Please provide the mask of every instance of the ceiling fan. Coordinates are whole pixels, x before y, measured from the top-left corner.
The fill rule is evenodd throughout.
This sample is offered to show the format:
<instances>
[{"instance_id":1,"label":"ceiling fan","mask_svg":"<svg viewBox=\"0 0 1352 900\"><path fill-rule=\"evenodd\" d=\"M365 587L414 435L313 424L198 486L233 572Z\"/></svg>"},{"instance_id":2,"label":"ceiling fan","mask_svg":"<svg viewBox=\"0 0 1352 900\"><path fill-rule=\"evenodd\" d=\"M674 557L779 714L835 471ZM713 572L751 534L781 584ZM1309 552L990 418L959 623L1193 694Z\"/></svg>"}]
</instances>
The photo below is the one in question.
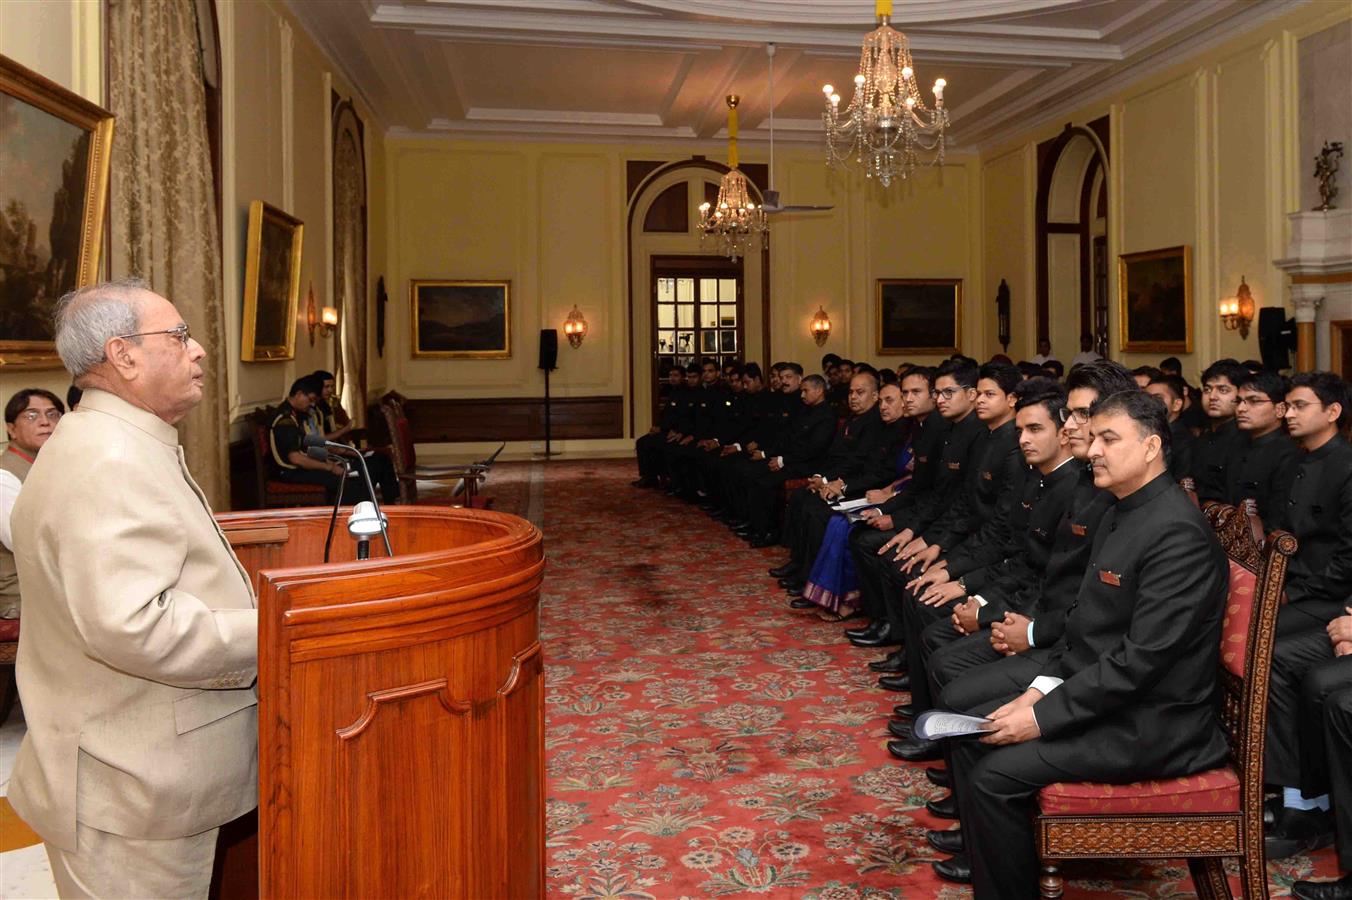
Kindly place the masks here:
<instances>
[{"instance_id":1,"label":"ceiling fan","mask_svg":"<svg viewBox=\"0 0 1352 900\"><path fill-rule=\"evenodd\" d=\"M773 68L776 45L771 42L766 44L766 51L769 62L769 115L770 137L769 186L763 193L762 211L767 214L826 211L833 209L832 205L781 205L780 193L774 189L774 108L775 102Z\"/></svg>"}]
</instances>

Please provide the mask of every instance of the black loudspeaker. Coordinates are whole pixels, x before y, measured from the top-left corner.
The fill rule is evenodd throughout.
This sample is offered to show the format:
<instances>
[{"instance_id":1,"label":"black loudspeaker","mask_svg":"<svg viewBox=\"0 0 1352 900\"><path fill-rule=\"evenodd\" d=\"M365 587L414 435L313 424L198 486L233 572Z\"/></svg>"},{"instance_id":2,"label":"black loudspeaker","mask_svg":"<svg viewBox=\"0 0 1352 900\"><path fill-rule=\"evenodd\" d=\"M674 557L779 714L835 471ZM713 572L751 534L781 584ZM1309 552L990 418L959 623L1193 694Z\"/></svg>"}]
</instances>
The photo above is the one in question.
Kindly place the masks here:
<instances>
[{"instance_id":1,"label":"black loudspeaker","mask_svg":"<svg viewBox=\"0 0 1352 900\"><path fill-rule=\"evenodd\" d=\"M548 371L557 368L558 346L558 334L556 329L542 329L540 333L538 368Z\"/></svg>"},{"instance_id":2,"label":"black loudspeaker","mask_svg":"<svg viewBox=\"0 0 1352 900\"><path fill-rule=\"evenodd\" d=\"M1279 307L1264 307L1259 310L1258 329L1258 340L1262 364L1267 369L1275 371L1290 367L1289 354L1296 349L1296 332L1295 321L1286 317L1285 310Z\"/></svg>"}]
</instances>

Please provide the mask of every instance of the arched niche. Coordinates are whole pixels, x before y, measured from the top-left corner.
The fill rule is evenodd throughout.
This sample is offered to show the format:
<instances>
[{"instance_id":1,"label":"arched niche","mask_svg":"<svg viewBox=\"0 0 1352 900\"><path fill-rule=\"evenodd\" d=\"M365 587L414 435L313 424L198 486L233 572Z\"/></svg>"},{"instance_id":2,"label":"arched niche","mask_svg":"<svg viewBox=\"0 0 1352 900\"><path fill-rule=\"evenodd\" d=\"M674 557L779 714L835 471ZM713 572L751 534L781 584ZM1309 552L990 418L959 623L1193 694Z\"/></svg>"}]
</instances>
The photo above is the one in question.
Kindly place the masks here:
<instances>
[{"instance_id":1,"label":"arched niche","mask_svg":"<svg viewBox=\"0 0 1352 900\"><path fill-rule=\"evenodd\" d=\"M657 388L655 374L653 271L656 259L707 257L711 260L725 260L712 240L700 241L698 205L704 202L711 185L715 196L718 183L729 168L712 160L696 158L669 163L651 170L630 195L627 225L630 417L630 429L633 434L643 434L651 424ZM740 261L743 288L742 307L743 361L768 362L768 277L768 241L763 252L752 252ZM646 223L672 221L670 210L654 215L653 205L670 204L672 196L685 196L687 228L683 231L658 231L645 228ZM755 182L749 184L755 203L763 202Z\"/></svg>"},{"instance_id":2,"label":"arched niche","mask_svg":"<svg viewBox=\"0 0 1352 900\"><path fill-rule=\"evenodd\" d=\"M1095 350L1105 357L1109 356L1107 212L1107 121L1105 117L1084 127L1068 126L1057 138L1039 145L1038 189L1036 211L1037 337L1051 342L1053 356L1067 365L1080 348L1080 335L1087 333L1093 337Z\"/></svg>"}]
</instances>

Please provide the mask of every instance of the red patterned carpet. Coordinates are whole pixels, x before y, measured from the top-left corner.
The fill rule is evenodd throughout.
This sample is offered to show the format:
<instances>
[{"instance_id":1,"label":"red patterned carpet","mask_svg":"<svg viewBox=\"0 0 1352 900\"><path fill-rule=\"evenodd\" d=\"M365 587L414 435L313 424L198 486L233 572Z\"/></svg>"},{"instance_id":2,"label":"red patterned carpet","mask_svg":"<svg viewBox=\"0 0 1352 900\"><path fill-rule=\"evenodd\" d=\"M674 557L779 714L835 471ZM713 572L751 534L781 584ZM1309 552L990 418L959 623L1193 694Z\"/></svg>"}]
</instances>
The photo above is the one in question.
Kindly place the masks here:
<instances>
[{"instance_id":1,"label":"red patterned carpet","mask_svg":"<svg viewBox=\"0 0 1352 900\"><path fill-rule=\"evenodd\" d=\"M968 889L944 884L931 873L925 829L949 827L924 811L924 801L938 794L919 768L892 761L884 748L886 715L904 696L879 691L864 665L878 654L850 647L840 636L841 627L790 610L764 570L783 561L782 550L752 550L696 509L656 493L628 487L636 472L632 461L556 461L544 466L544 529L548 556L543 621L547 684L549 894L579 900L761 896L821 899L969 896ZM1194 897L1184 862L1068 865L1068 897ZM1270 866L1273 895L1286 895L1292 880L1313 875L1316 861L1305 856ZM1331 852L1317 855L1319 875L1333 875ZM524 480L517 466L504 467L504 485Z\"/></svg>"}]
</instances>

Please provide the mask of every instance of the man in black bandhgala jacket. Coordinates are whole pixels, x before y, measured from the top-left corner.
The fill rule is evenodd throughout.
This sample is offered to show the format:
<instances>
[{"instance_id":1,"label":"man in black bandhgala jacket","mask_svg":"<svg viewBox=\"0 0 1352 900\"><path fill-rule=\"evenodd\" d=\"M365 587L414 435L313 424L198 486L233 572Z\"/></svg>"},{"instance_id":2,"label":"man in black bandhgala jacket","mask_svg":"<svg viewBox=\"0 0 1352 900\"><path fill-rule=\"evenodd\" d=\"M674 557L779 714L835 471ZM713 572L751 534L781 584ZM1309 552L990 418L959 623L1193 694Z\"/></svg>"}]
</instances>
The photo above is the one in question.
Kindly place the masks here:
<instances>
[{"instance_id":1,"label":"man in black bandhgala jacket","mask_svg":"<svg viewBox=\"0 0 1352 900\"><path fill-rule=\"evenodd\" d=\"M1039 789L1054 782L1120 782L1190 775L1220 765L1228 751L1214 705L1220 632L1228 579L1226 558L1206 520L1166 472L1170 428L1164 408L1150 395L1137 391L1117 393L1095 405L1091 420L1091 460L1097 485L1117 495L1118 504L1104 516L1063 638L1027 691L992 711L992 731L978 742L961 743L953 752L957 792L976 898L1035 898L1039 896L1037 856L1031 819Z\"/></svg>"}]
</instances>

